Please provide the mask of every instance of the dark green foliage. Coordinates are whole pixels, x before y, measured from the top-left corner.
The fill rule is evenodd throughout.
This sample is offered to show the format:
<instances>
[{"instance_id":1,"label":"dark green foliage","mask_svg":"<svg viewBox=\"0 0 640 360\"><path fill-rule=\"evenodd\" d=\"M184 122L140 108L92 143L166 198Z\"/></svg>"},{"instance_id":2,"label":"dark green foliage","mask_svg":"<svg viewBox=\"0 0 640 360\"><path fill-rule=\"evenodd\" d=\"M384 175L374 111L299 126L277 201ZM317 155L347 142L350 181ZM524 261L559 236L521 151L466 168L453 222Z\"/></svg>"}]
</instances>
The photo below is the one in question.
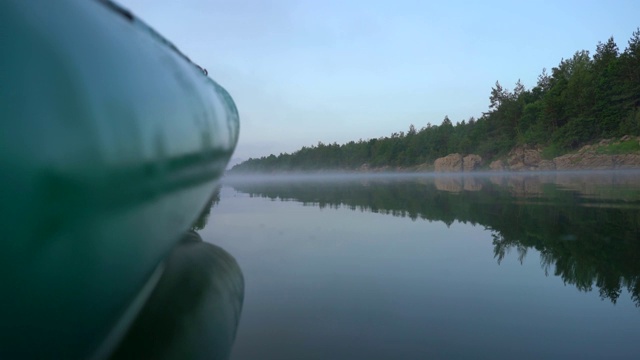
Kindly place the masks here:
<instances>
[{"instance_id":1,"label":"dark green foliage","mask_svg":"<svg viewBox=\"0 0 640 360\"><path fill-rule=\"evenodd\" d=\"M551 145L554 145L558 148L566 151L576 149L582 144L591 140L598 138L599 134L599 128L596 120L592 118L587 118L579 117L574 119L553 133Z\"/></svg>"},{"instance_id":2,"label":"dark green foliage","mask_svg":"<svg viewBox=\"0 0 640 360\"><path fill-rule=\"evenodd\" d=\"M552 144L544 148L541 154L542 158L546 160L550 160L554 158L563 154L564 152L559 146L555 144Z\"/></svg>"},{"instance_id":3,"label":"dark green foliage","mask_svg":"<svg viewBox=\"0 0 640 360\"><path fill-rule=\"evenodd\" d=\"M438 158L454 152L464 154L475 153L487 160L507 154L514 147L520 145L542 146L549 149L544 152L546 157L559 155L600 139L625 135L640 135L640 27L633 34L626 49L621 53L612 37L604 43L598 43L595 54L591 57L588 51L577 51L571 58L561 60L560 64L552 69L550 75L544 68L535 87L528 90L518 81L511 92L497 81L490 91L489 111L485 113L477 120L473 118L455 124L446 116L439 127L428 124L418 130L412 124L407 132L394 133L390 136L339 145L335 143L328 145L319 142L317 146L305 147L291 154L272 155L258 159L251 159L232 168L234 172L261 171L354 170L365 165L371 167L410 167L432 162Z\"/></svg>"}]
</instances>

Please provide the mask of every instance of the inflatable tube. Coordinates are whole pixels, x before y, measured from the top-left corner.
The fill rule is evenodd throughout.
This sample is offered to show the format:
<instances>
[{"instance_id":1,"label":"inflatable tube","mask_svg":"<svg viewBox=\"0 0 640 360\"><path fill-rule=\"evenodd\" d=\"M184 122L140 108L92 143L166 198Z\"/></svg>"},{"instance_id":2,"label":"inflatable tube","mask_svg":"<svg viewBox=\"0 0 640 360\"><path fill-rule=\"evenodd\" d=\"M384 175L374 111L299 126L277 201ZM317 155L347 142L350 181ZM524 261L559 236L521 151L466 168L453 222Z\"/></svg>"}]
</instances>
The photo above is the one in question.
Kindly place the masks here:
<instances>
[{"instance_id":1,"label":"inflatable tube","mask_svg":"<svg viewBox=\"0 0 640 360\"><path fill-rule=\"evenodd\" d=\"M115 359L229 359L241 314L244 296L244 277L235 259L221 248L203 241L197 233L190 231L167 257L165 269L153 292L131 327L112 356Z\"/></svg>"},{"instance_id":2,"label":"inflatable tube","mask_svg":"<svg viewBox=\"0 0 640 360\"><path fill-rule=\"evenodd\" d=\"M0 59L0 215L3 233L0 254L0 358L89 358L108 354L120 335L129 326L162 274L163 260L198 216L223 172L237 142L239 127L238 112L229 94L173 46L130 13L110 2L77 0L37 1L8 0L0 2L0 45L4 52Z\"/></svg>"}]
</instances>

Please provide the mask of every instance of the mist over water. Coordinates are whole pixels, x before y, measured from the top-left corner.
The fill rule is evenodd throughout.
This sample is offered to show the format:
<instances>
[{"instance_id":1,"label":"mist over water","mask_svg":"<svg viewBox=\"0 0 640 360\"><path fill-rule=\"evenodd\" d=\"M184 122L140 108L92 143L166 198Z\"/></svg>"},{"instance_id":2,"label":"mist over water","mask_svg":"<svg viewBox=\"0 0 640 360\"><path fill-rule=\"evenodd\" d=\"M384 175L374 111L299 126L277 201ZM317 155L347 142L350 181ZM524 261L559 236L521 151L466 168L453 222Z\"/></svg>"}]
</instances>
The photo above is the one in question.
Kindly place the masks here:
<instances>
[{"instance_id":1,"label":"mist over water","mask_svg":"<svg viewBox=\"0 0 640 360\"><path fill-rule=\"evenodd\" d=\"M610 183L625 179L632 182L640 177L640 169L614 171L610 170L596 171L592 170L570 171L545 171L511 172L507 171L463 172L452 173L440 172L339 172L332 171L312 172L295 172L257 173L226 174L222 179L223 184L231 185L241 183L261 183L270 182L291 183L308 181L319 182L333 181L334 182L360 180L405 180L428 179L494 179L498 178L507 179L534 179L541 182L554 183L561 183L568 180L583 183Z\"/></svg>"},{"instance_id":2,"label":"mist over water","mask_svg":"<svg viewBox=\"0 0 640 360\"><path fill-rule=\"evenodd\" d=\"M317 359L461 358L634 358L640 349L637 339L640 329L640 172L525 173L521 174L339 174L335 173L225 177L219 203L212 209L209 223L201 232L203 238L223 247L237 259L247 279L245 304L232 359Z\"/></svg>"}]
</instances>

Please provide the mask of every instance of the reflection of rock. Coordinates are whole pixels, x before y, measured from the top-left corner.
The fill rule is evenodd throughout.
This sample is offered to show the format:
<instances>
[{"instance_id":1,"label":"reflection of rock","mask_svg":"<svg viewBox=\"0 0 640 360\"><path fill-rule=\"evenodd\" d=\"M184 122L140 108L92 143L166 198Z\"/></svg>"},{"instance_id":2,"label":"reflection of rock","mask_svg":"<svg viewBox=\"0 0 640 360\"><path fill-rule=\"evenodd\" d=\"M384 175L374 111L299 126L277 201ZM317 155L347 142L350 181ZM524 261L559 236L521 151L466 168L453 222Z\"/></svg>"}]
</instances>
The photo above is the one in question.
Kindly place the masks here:
<instances>
[{"instance_id":1,"label":"reflection of rock","mask_svg":"<svg viewBox=\"0 0 640 360\"><path fill-rule=\"evenodd\" d=\"M462 178L445 178L439 177L434 179L434 184L437 189L441 191L454 192L461 192L463 188L462 181L461 183Z\"/></svg>"},{"instance_id":2,"label":"reflection of rock","mask_svg":"<svg viewBox=\"0 0 640 360\"><path fill-rule=\"evenodd\" d=\"M529 197L538 195L542 194L542 184L539 177L525 176L512 176L507 178L507 184L512 194L517 197Z\"/></svg>"},{"instance_id":3,"label":"reflection of rock","mask_svg":"<svg viewBox=\"0 0 640 360\"><path fill-rule=\"evenodd\" d=\"M478 191L482 189L482 181L475 177L460 177L456 178L446 177L438 177L434 179L434 184L436 188L441 191L451 192L456 193L463 191Z\"/></svg>"},{"instance_id":4,"label":"reflection of rock","mask_svg":"<svg viewBox=\"0 0 640 360\"><path fill-rule=\"evenodd\" d=\"M465 177L464 180L464 190L467 191L478 191L482 189L482 183L477 178L473 177Z\"/></svg>"},{"instance_id":5,"label":"reflection of rock","mask_svg":"<svg viewBox=\"0 0 640 360\"><path fill-rule=\"evenodd\" d=\"M563 189L575 191L581 194L581 196L591 198L602 198L612 200L622 200L626 202L640 194L640 184L636 177L613 173L607 177L602 174L584 174L558 173L553 183ZM622 187L628 190L620 193L617 189Z\"/></svg>"},{"instance_id":6,"label":"reflection of rock","mask_svg":"<svg viewBox=\"0 0 640 360\"><path fill-rule=\"evenodd\" d=\"M482 158L478 155L474 154L470 154L464 157L458 153L454 153L441 158L436 159L434 163L435 171L440 172L449 172L472 171L477 170L482 164Z\"/></svg>"},{"instance_id":7,"label":"reflection of rock","mask_svg":"<svg viewBox=\"0 0 640 360\"><path fill-rule=\"evenodd\" d=\"M526 178L524 182L524 196L541 195L543 192L543 183L541 182L539 177L535 177L531 178Z\"/></svg>"},{"instance_id":8,"label":"reflection of rock","mask_svg":"<svg viewBox=\"0 0 640 360\"><path fill-rule=\"evenodd\" d=\"M504 185L505 179L505 177L503 176L491 176L489 179L489 181L493 184L501 186Z\"/></svg>"},{"instance_id":9,"label":"reflection of rock","mask_svg":"<svg viewBox=\"0 0 640 360\"><path fill-rule=\"evenodd\" d=\"M551 172L543 174L529 174L523 173L515 174L495 175L488 178L490 183L499 186L507 186L512 195L518 197L538 197L545 194L545 185L552 184L559 189L578 192L582 197L616 199L628 200L633 197L631 194L640 194L640 184L637 180L637 176L628 176L623 173L612 173L608 174L598 173L587 174L583 173L559 172ZM625 193L621 193L616 190L619 187L623 187L629 190Z\"/></svg>"},{"instance_id":10,"label":"reflection of rock","mask_svg":"<svg viewBox=\"0 0 640 360\"><path fill-rule=\"evenodd\" d=\"M434 163L435 171L438 172L458 172L462 171L463 167L463 156L457 153L454 153L441 158L436 159Z\"/></svg>"}]
</instances>

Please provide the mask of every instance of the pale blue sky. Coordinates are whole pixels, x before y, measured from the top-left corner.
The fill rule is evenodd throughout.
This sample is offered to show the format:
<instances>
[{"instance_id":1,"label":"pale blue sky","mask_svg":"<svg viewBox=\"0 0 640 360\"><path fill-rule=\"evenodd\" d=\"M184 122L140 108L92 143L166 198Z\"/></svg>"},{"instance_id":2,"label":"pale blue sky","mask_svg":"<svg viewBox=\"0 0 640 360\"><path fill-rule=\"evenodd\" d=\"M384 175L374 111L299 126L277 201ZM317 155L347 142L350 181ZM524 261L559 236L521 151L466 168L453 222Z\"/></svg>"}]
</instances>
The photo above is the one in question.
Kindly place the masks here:
<instances>
[{"instance_id":1,"label":"pale blue sky","mask_svg":"<svg viewBox=\"0 0 640 360\"><path fill-rule=\"evenodd\" d=\"M119 0L120 4L129 9L172 42L194 61L207 69L210 76L230 92L239 109L241 122L240 141L234 157L242 159L292 151L318 142L342 144L351 140L375 138L406 130L412 123L419 129L428 123L439 124L446 114L454 122L478 116L488 109L490 88L498 80L510 90L519 77L527 88L533 87L544 66L549 70L578 50L594 51L597 43L613 36L622 52L633 32L640 24L640 1L453 1L392 1L194 0L168 1L146 0Z\"/></svg>"}]
</instances>

